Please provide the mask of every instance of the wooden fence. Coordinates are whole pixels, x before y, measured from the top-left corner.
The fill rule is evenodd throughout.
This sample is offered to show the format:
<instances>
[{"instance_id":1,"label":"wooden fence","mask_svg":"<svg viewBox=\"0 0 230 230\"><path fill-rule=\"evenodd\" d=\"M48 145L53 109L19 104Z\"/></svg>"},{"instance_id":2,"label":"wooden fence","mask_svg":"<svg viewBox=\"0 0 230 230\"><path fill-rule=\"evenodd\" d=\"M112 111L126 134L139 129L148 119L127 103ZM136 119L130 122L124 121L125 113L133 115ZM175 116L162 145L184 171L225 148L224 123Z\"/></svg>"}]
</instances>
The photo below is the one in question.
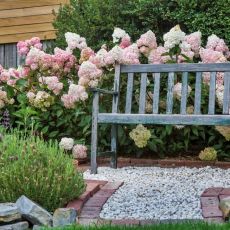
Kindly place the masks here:
<instances>
[{"instance_id":1,"label":"wooden fence","mask_svg":"<svg viewBox=\"0 0 230 230\"><path fill-rule=\"evenodd\" d=\"M1 0L0 3L0 64L6 67L11 67L16 66L20 63L20 59L16 53L16 44L18 41L28 39L34 36L40 37L43 40L48 40L55 39L55 30L53 27L52 23L55 17L54 12L57 12L61 4L68 4L70 0Z\"/></svg>"}]
</instances>

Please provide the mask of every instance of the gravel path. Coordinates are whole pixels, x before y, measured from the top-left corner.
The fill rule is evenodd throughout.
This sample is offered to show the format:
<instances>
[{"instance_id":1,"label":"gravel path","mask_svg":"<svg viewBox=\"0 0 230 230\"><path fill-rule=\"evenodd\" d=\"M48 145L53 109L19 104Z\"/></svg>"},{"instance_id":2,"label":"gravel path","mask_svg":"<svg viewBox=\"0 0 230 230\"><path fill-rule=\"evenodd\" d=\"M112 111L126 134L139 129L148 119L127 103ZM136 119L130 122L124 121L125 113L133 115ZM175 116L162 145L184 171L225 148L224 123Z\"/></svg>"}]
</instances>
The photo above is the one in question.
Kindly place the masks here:
<instances>
[{"instance_id":1,"label":"gravel path","mask_svg":"<svg viewBox=\"0 0 230 230\"><path fill-rule=\"evenodd\" d=\"M101 218L110 219L137 219L141 220L150 219L202 219L200 204L200 196L204 189L210 187L230 187L230 169L224 170L223 169L207 167L203 168L185 168L187 167L173 168L145 167L127 167L118 169L114 169L107 167L100 167L97 175L91 175L89 171L84 172L84 177L87 179L99 179L113 181L124 181L124 185L112 195L103 207L100 216Z\"/></svg>"}]
</instances>

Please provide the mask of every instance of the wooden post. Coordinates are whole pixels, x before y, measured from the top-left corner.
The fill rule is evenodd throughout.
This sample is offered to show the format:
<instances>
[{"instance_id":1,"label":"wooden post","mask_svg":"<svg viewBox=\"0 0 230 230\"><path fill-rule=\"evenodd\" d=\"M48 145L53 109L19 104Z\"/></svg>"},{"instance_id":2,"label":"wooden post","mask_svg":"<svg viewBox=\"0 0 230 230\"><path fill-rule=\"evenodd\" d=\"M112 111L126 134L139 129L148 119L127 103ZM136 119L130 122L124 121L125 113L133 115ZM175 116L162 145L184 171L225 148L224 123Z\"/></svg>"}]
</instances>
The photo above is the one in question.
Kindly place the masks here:
<instances>
[{"instance_id":1,"label":"wooden post","mask_svg":"<svg viewBox=\"0 0 230 230\"><path fill-rule=\"evenodd\" d=\"M113 90L116 92L118 92L118 94L113 95L113 101L112 112L113 114L118 112L119 95L120 81L120 65L116 65L115 68L114 88ZM116 124L112 124L111 131L111 150L113 153L112 152L111 162L110 164L112 168L117 168L117 126Z\"/></svg>"},{"instance_id":2,"label":"wooden post","mask_svg":"<svg viewBox=\"0 0 230 230\"><path fill-rule=\"evenodd\" d=\"M93 103L92 120L92 126L91 143L91 174L96 174L97 172L97 159L96 161L97 154L98 136L97 132L98 128L98 120L99 102L99 94L98 92L94 92Z\"/></svg>"}]
</instances>

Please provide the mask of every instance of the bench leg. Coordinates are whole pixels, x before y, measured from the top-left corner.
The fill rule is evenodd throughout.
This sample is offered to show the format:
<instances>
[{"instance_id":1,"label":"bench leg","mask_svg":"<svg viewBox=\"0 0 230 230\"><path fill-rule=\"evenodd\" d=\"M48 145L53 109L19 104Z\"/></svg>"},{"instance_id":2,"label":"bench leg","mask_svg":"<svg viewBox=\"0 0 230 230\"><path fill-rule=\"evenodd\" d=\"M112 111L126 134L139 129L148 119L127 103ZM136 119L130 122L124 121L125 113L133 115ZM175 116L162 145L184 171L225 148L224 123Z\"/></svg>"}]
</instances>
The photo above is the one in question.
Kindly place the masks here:
<instances>
[{"instance_id":1,"label":"bench leg","mask_svg":"<svg viewBox=\"0 0 230 230\"><path fill-rule=\"evenodd\" d=\"M92 121L92 125L91 142L91 174L96 174L97 172L97 155L98 137L98 125L97 121L98 115L98 110L99 94L96 92L95 92L93 100L93 106Z\"/></svg>"},{"instance_id":2,"label":"bench leg","mask_svg":"<svg viewBox=\"0 0 230 230\"><path fill-rule=\"evenodd\" d=\"M113 153L112 157L111 158L111 162L110 164L112 168L117 168L117 125L112 125L111 132L111 150Z\"/></svg>"}]
</instances>

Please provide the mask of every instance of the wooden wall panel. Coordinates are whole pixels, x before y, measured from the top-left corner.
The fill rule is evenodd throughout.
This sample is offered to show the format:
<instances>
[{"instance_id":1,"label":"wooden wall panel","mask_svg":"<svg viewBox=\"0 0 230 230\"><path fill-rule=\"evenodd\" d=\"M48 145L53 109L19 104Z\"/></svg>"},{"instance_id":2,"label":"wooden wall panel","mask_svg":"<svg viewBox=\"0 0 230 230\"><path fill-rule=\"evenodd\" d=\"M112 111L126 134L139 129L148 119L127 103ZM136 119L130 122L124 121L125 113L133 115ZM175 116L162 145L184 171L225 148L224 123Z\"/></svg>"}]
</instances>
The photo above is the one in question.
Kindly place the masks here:
<instances>
[{"instance_id":1,"label":"wooden wall panel","mask_svg":"<svg viewBox=\"0 0 230 230\"><path fill-rule=\"evenodd\" d=\"M52 24L54 17L53 12L57 12L61 4L68 4L70 0L0 0L0 44L13 43L23 40L28 39L34 36L38 36L42 39L50 40L55 38L55 30Z\"/></svg>"}]
</instances>

